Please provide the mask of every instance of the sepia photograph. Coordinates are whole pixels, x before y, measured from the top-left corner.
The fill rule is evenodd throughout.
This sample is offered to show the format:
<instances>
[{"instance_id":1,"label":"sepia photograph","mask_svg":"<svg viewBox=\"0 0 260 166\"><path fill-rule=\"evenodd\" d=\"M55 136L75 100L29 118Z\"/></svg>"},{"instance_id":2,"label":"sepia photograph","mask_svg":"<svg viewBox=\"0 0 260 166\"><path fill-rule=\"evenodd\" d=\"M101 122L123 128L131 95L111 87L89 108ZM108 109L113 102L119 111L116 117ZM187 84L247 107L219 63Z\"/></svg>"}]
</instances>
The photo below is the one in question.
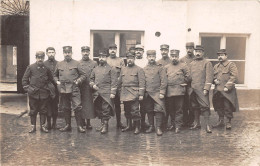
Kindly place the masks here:
<instances>
[{"instance_id":1,"label":"sepia photograph","mask_svg":"<svg viewBox=\"0 0 260 166\"><path fill-rule=\"evenodd\" d=\"M0 0L0 54L0 165L6 166L13 165L35 166L50 165L66 165L168 166L260 166L260 73L260 27L260 0Z\"/></svg>"}]
</instances>

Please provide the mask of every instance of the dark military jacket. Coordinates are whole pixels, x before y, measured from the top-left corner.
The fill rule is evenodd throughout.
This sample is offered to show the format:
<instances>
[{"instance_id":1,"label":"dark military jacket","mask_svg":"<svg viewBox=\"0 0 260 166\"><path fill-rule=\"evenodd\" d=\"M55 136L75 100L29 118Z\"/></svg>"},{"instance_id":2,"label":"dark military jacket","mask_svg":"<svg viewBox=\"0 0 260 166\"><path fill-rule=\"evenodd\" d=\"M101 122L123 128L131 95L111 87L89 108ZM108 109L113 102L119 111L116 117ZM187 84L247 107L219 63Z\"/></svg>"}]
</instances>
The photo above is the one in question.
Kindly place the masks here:
<instances>
[{"instance_id":1,"label":"dark military jacket","mask_svg":"<svg viewBox=\"0 0 260 166\"><path fill-rule=\"evenodd\" d=\"M209 96L207 95L205 96L203 92L203 90L210 90L213 80L213 67L210 61L207 60L203 58L201 59L197 59L191 62L190 65L191 82L191 86L192 90L190 93L195 92L203 101L209 105Z\"/></svg>"},{"instance_id":2,"label":"dark military jacket","mask_svg":"<svg viewBox=\"0 0 260 166\"><path fill-rule=\"evenodd\" d=\"M22 79L22 83L23 87L27 90L29 96L36 99L45 99L49 97L50 96L50 92L51 90L53 91L55 89L50 89L51 86L48 86L53 80L52 74L50 70L44 65L41 66L36 63L29 65L26 70Z\"/></svg>"},{"instance_id":3,"label":"dark military jacket","mask_svg":"<svg viewBox=\"0 0 260 166\"><path fill-rule=\"evenodd\" d=\"M97 63L93 60L90 59L86 61L82 60L79 61L80 65L80 66L85 73L87 78L81 83L80 88L82 104L82 117L85 119L91 119L96 117L95 114L93 102L93 93L92 89L89 84L90 82L90 77L91 73L96 66L97 68Z\"/></svg>"},{"instance_id":4,"label":"dark military jacket","mask_svg":"<svg viewBox=\"0 0 260 166\"><path fill-rule=\"evenodd\" d=\"M49 60L44 61L44 65L50 69L52 73L54 73L56 65L57 65L58 61L57 61L54 59L53 61Z\"/></svg>"},{"instance_id":5,"label":"dark military jacket","mask_svg":"<svg viewBox=\"0 0 260 166\"><path fill-rule=\"evenodd\" d=\"M215 88L213 92L213 106L217 103L214 102L216 99L216 93L219 92L221 93L232 103L233 107L233 112L238 111L239 109L238 100L236 91L235 84L237 80L238 75L238 71L236 66L235 63L231 62L227 60L228 61L222 62L224 63L219 63L214 66L214 81L215 79L219 80L220 84L218 85L215 84ZM224 90L225 86L228 90L228 92L224 92Z\"/></svg>"},{"instance_id":6,"label":"dark military jacket","mask_svg":"<svg viewBox=\"0 0 260 166\"><path fill-rule=\"evenodd\" d=\"M58 90L59 88L60 93L72 93L74 88L78 88L78 85L75 84L74 81L77 81L79 84L83 82L86 78L86 74L82 69L80 66L78 61L72 59L68 62L65 60L58 62L55 69L54 74L54 76L55 82L60 81L61 83L62 84L58 85Z\"/></svg>"},{"instance_id":7,"label":"dark military jacket","mask_svg":"<svg viewBox=\"0 0 260 166\"><path fill-rule=\"evenodd\" d=\"M167 81L166 72L164 67L161 65L156 64L152 65L148 64L148 65L143 68L145 75L146 88L145 90L147 95L148 95L157 103L163 108L163 111L165 111L165 103L164 99L160 99L160 94L164 95L164 97L166 93Z\"/></svg>"},{"instance_id":8,"label":"dark military jacket","mask_svg":"<svg viewBox=\"0 0 260 166\"><path fill-rule=\"evenodd\" d=\"M194 54L191 58L189 55L186 55L180 59L181 64L182 63L185 63L188 67L189 70L190 68L190 64L194 59ZM189 81L187 84L186 91L186 95L190 94L192 91L191 85Z\"/></svg>"},{"instance_id":9,"label":"dark military jacket","mask_svg":"<svg viewBox=\"0 0 260 166\"><path fill-rule=\"evenodd\" d=\"M119 78L121 70L122 67L125 66L123 59L122 59L118 57L113 58L109 57L107 58L107 62L110 66L115 68L117 73L117 77Z\"/></svg>"},{"instance_id":10,"label":"dark military jacket","mask_svg":"<svg viewBox=\"0 0 260 166\"><path fill-rule=\"evenodd\" d=\"M131 101L138 100L139 96L144 96L145 88L145 75L143 69L136 65L134 65L130 67L128 66L122 68L119 79L119 85L121 85L121 89L120 100L123 101Z\"/></svg>"},{"instance_id":11,"label":"dark military jacket","mask_svg":"<svg viewBox=\"0 0 260 166\"><path fill-rule=\"evenodd\" d=\"M106 102L110 104L114 111L114 104L112 100L110 98L110 94L114 94L115 96L117 89L117 81L118 83L117 77L117 73L116 69L112 67L108 64L103 65L105 66L100 65L94 68L92 72L91 71L90 81L90 85L92 88L95 84L99 89L98 91L94 91L93 97L95 102L98 96L101 96Z\"/></svg>"},{"instance_id":12,"label":"dark military jacket","mask_svg":"<svg viewBox=\"0 0 260 166\"><path fill-rule=\"evenodd\" d=\"M184 86L185 83L187 85L190 79L190 73L188 68L186 64L178 62L180 63L176 64L172 64L172 63L165 66L167 77L168 82L167 87L167 97L185 95L186 90L186 86Z\"/></svg>"},{"instance_id":13,"label":"dark military jacket","mask_svg":"<svg viewBox=\"0 0 260 166\"><path fill-rule=\"evenodd\" d=\"M170 63L171 63L171 61L169 57L165 58L167 59L162 58L156 62L156 63L160 65L165 66Z\"/></svg>"}]
</instances>

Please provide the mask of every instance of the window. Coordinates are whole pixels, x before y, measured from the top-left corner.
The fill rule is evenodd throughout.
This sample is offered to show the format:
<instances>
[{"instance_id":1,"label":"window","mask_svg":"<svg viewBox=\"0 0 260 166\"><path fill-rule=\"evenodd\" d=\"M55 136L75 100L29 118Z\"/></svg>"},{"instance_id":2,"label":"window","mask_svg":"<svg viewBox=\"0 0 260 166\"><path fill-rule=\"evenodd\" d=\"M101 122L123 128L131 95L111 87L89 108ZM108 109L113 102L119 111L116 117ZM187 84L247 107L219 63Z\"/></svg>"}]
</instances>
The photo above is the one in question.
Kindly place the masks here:
<instances>
[{"instance_id":1,"label":"window","mask_svg":"<svg viewBox=\"0 0 260 166\"><path fill-rule=\"evenodd\" d=\"M246 35L237 34L239 35L231 34L207 34L201 33L200 36L201 45L203 45L205 49L205 57L211 61L213 65L213 66L218 63L217 55L217 51L221 48L226 49L228 54L228 59L236 64L238 71L239 74L237 83L240 84L244 84L245 82L245 67L246 59L245 61L246 49L246 43L248 36L248 35L244 34Z\"/></svg>"},{"instance_id":2,"label":"window","mask_svg":"<svg viewBox=\"0 0 260 166\"><path fill-rule=\"evenodd\" d=\"M93 50L93 59L95 59L96 60L98 56L98 51L101 49L108 49L108 46L113 43L117 44L117 56L124 58L126 54L126 53L129 49L129 48L134 46L137 44L143 44L144 32L145 31L120 31L100 30L91 30L91 50Z\"/></svg>"}]
</instances>

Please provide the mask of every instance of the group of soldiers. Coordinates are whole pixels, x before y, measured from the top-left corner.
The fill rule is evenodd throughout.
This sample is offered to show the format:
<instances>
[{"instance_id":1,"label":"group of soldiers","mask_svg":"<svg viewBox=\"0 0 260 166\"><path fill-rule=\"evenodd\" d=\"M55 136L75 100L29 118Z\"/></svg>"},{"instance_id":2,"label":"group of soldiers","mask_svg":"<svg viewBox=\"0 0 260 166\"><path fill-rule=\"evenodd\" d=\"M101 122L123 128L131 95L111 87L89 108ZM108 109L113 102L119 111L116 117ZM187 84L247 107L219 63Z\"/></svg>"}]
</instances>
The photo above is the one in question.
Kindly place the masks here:
<instances>
[{"instance_id":1,"label":"group of soldiers","mask_svg":"<svg viewBox=\"0 0 260 166\"><path fill-rule=\"evenodd\" d=\"M64 112L65 121L66 125L58 130L63 131L71 131L71 111L74 111L78 131L84 133L86 129L93 129L89 120L98 117L101 121L101 126L95 129L102 134L108 133L108 124L109 120L112 116L116 115L117 126L122 132L133 131L135 135L141 132L150 133L155 132L159 136L163 135L163 131L169 131L173 130L178 134L184 126L196 131L201 128L200 121L200 115L204 117L206 133L212 133L212 127L226 127L226 129L231 129L231 120L233 117L233 113L239 109L235 85L238 73L236 66L233 62L228 61L227 53L225 49L220 49L217 53L219 63L213 67L210 61L204 58L204 48L200 45L195 46L193 42L186 43L187 54L179 60L179 55L180 51L175 49L169 50L169 45L165 44L160 46L162 58L156 62L156 50L147 50L144 58L144 46L138 44L126 53L126 64L122 58L116 56L117 52L117 44L110 44L108 50L99 50L98 59L98 63L90 58L90 48L86 46L81 47L82 60L78 61L72 59L72 46L63 46L64 60L59 62L55 60L55 50L52 46L46 49L48 60L44 61L45 52L41 51L36 52L36 63L29 65L26 70L22 82L25 91L28 92L30 109L31 127L29 133L36 132L36 118L39 111L41 131L48 133L50 129L57 129L56 122L59 110ZM213 91L213 106L219 117L218 123L212 126L209 124L210 110L209 93L212 84L216 85ZM121 103L123 103L126 122L126 127L121 122ZM228 122L223 121L225 116Z\"/></svg>"}]
</instances>

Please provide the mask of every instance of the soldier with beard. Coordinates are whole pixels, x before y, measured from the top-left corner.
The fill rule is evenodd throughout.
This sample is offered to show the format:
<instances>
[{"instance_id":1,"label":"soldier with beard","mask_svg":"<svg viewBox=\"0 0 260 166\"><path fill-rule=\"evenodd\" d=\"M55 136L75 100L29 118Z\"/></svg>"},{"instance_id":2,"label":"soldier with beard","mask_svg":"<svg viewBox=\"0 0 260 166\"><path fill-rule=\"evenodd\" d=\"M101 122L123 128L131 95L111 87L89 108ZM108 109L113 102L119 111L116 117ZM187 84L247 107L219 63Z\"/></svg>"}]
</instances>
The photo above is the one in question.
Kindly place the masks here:
<instances>
[{"instance_id":1,"label":"soldier with beard","mask_svg":"<svg viewBox=\"0 0 260 166\"><path fill-rule=\"evenodd\" d=\"M71 108L75 113L75 117L77 125L78 131L84 134L85 130L82 126L82 113L81 96L79 86L86 78L86 74L81 68L78 61L72 59L72 47L70 46L64 46L63 48L64 60L57 63L54 73L54 78L57 84L58 89L60 94L60 99L62 102L62 109L65 115L65 119L66 125L62 128L59 130L63 132L67 131L71 131Z\"/></svg>"},{"instance_id":2,"label":"soldier with beard","mask_svg":"<svg viewBox=\"0 0 260 166\"><path fill-rule=\"evenodd\" d=\"M124 60L118 57L116 57L117 50L117 46L116 44L113 44L109 45L109 57L107 59L107 64L108 64L112 67L116 69L117 73L117 80L118 80L121 70L122 67L125 66ZM115 97L114 100L116 116L117 124L117 128L118 128L122 129L126 127L121 123L121 117L120 94L120 86L118 86L117 92Z\"/></svg>"},{"instance_id":3,"label":"soldier with beard","mask_svg":"<svg viewBox=\"0 0 260 166\"><path fill-rule=\"evenodd\" d=\"M94 109L92 89L89 84L90 82L90 75L93 70L97 65L97 63L89 58L90 50L91 49L87 46L82 46L81 49L82 58L80 61L80 66L85 73L87 78L83 81L80 87L81 94L82 108L82 117L83 127L86 126L86 129L92 129L92 127L90 123L90 119L94 119L96 117L95 114Z\"/></svg>"},{"instance_id":4,"label":"soldier with beard","mask_svg":"<svg viewBox=\"0 0 260 166\"><path fill-rule=\"evenodd\" d=\"M145 94L143 104L144 102L144 108L148 115L149 127L145 132L147 133L151 133L155 130L154 123L154 116L156 120L156 134L160 137L163 133L162 128L161 130L163 119L164 114L165 116L165 98L167 83L167 78L165 70L162 65L160 65L156 64L156 51L154 50L148 50L147 53L148 64L147 65L144 69L145 76L146 86Z\"/></svg>"},{"instance_id":5,"label":"soldier with beard","mask_svg":"<svg viewBox=\"0 0 260 166\"><path fill-rule=\"evenodd\" d=\"M217 124L212 127L223 127L224 125L224 115L228 120L226 124L226 129L231 129L231 120L233 117L233 112L238 111L239 109L238 101L237 96L235 85L236 81L237 81L238 71L236 66L235 63L228 61L228 58L227 53L225 49L222 49L217 52L218 56L219 63L214 66L214 80L215 88L213 92L213 105L215 110L218 114L219 116L219 120Z\"/></svg>"},{"instance_id":6,"label":"soldier with beard","mask_svg":"<svg viewBox=\"0 0 260 166\"><path fill-rule=\"evenodd\" d=\"M162 44L160 47L162 57L161 59L157 61L157 64L164 66L166 66L166 65L171 63L171 61L168 55L169 53L169 45L165 44ZM163 130L166 130L168 126L169 113L168 110L168 105L167 100L165 104L166 106L166 113L163 120Z\"/></svg>"},{"instance_id":7,"label":"soldier with beard","mask_svg":"<svg viewBox=\"0 0 260 166\"><path fill-rule=\"evenodd\" d=\"M48 106L47 104L48 104L50 93L50 87L48 84L53 81L53 79L51 71L44 65L43 61L44 61L45 54L43 51L40 51L36 52L36 63L34 63L28 66L26 70L22 79L22 84L25 91L28 92L29 97L29 101L30 111L29 113L31 121L31 128L29 132L30 133L34 133L36 130L36 125L37 115L39 111L40 117L40 121L41 131L48 133L48 129L46 128L44 124L45 124ZM54 91L54 86L53 89Z\"/></svg>"},{"instance_id":8,"label":"soldier with beard","mask_svg":"<svg viewBox=\"0 0 260 166\"><path fill-rule=\"evenodd\" d=\"M56 94L54 98L49 100L49 105L48 103L49 109L48 107L47 122L47 129L56 129L57 127L56 122L58 115L59 96L59 91L58 93L57 85L55 84L54 83L55 87L55 94ZM53 74L58 61L55 60L55 57L56 53L54 48L53 47L49 47L46 49L46 53L48 57L48 60L44 61L44 65L49 68L52 73ZM51 124L51 120L52 118L52 122Z\"/></svg>"},{"instance_id":9,"label":"soldier with beard","mask_svg":"<svg viewBox=\"0 0 260 166\"><path fill-rule=\"evenodd\" d=\"M204 49L201 45L197 45L195 49L195 60L190 64L191 82L191 86L192 90L189 95L191 96L191 102L192 110L194 111L195 119L193 126L190 129L192 130L201 128L200 121L200 115L203 115L204 117L205 122L206 126L206 132L208 133L212 133L211 128L209 124L210 108L209 95L209 91L211 87L213 80L213 68L211 62L205 59L204 58Z\"/></svg>"},{"instance_id":10,"label":"soldier with beard","mask_svg":"<svg viewBox=\"0 0 260 166\"><path fill-rule=\"evenodd\" d=\"M145 89L145 78L144 74L143 69L138 66L135 65L135 56L129 52L126 56L127 58L127 66L122 68L119 79L119 86L122 86L120 97L124 104L125 118L126 116L127 122L127 127L125 128L129 128L129 123L132 119L134 122L135 129L134 134L139 134L140 132L140 128L141 122L140 124L141 117L139 107L139 100L143 100L144 93Z\"/></svg>"},{"instance_id":11,"label":"soldier with beard","mask_svg":"<svg viewBox=\"0 0 260 166\"><path fill-rule=\"evenodd\" d=\"M93 99L94 97L94 105L95 111L98 116L99 119L101 119L101 127L96 131L100 131L101 134L104 134L108 132L108 124L109 120L114 114L114 106L113 99L115 98L117 91L117 84L118 80L117 73L116 69L107 64L107 54L105 50L100 50L99 53L99 65L93 69L93 70L90 77L90 85L94 90Z\"/></svg>"},{"instance_id":12,"label":"soldier with beard","mask_svg":"<svg viewBox=\"0 0 260 166\"><path fill-rule=\"evenodd\" d=\"M194 113L191 108L190 100L190 96L189 95L190 91L192 91L190 83L190 81L187 85L186 91L184 99L183 114L183 126L190 127L192 126L194 119ZM186 45L186 49L187 55L180 59L181 64L182 63L185 63L188 67L188 68L190 67L190 63L194 60L194 42L187 42Z\"/></svg>"},{"instance_id":13,"label":"soldier with beard","mask_svg":"<svg viewBox=\"0 0 260 166\"><path fill-rule=\"evenodd\" d=\"M189 70L185 63L180 63L179 60L179 50L171 50L170 53L170 58L172 62L172 63L165 66L166 70L168 83L167 86L167 97L166 99L169 105L169 111L171 118L172 122L171 126L174 126L168 129L168 130L172 130L175 126L175 133L179 133L183 122L183 118L182 120L183 114L184 97L186 90L186 86L189 81L190 77Z\"/></svg>"}]
</instances>

